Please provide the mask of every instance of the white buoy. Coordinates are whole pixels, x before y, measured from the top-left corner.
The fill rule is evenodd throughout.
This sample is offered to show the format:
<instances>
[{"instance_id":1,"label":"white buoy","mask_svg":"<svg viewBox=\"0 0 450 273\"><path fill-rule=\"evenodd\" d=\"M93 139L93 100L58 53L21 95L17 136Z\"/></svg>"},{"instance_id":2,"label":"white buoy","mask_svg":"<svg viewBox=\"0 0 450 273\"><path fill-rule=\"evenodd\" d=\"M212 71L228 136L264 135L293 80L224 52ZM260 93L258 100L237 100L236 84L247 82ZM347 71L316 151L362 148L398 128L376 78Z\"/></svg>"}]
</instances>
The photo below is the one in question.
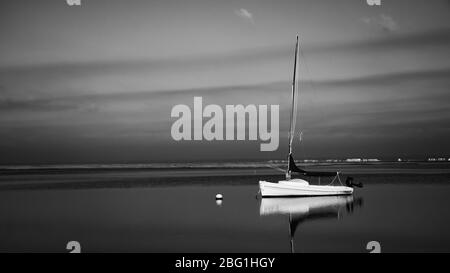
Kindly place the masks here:
<instances>
[{"instance_id":1,"label":"white buoy","mask_svg":"<svg viewBox=\"0 0 450 273\"><path fill-rule=\"evenodd\" d=\"M223 198L222 194L216 194L216 200L222 200Z\"/></svg>"},{"instance_id":2,"label":"white buoy","mask_svg":"<svg viewBox=\"0 0 450 273\"><path fill-rule=\"evenodd\" d=\"M219 199L216 200L216 205L221 206L223 201Z\"/></svg>"}]
</instances>

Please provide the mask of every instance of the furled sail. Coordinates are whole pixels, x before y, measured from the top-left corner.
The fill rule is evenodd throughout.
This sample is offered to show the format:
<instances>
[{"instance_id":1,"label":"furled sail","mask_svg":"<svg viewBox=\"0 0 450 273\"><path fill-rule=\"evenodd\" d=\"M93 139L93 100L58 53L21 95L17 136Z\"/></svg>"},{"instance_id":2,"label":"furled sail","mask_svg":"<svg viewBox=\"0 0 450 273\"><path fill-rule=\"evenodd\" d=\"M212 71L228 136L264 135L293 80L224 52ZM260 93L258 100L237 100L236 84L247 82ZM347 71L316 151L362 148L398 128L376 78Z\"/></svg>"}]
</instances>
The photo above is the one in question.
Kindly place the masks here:
<instances>
[{"instance_id":1,"label":"furled sail","mask_svg":"<svg viewBox=\"0 0 450 273\"><path fill-rule=\"evenodd\" d=\"M293 73L292 90L292 103L290 117L289 137L288 144L288 164L286 172L286 180L289 180L291 176L291 168L292 148L292 141L293 143L295 129L297 112L298 105L297 101L298 87L296 80L297 80L297 65L298 59L297 61L298 55L298 35L296 38L295 54L294 69ZM295 168L299 170L295 165L295 162L294 164ZM295 169L294 170L294 172L298 172Z\"/></svg>"},{"instance_id":2,"label":"furled sail","mask_svg":"<svg viewBox=\"0 0 450 273\"><path fill-rule=\"evenodd\" d=\"M303 170L296 166L296 165L292 156L293 155L289 155L289 165L288 163L289 168L288 171L291 172L299 173L305 176L316 177L332 177L337 175L337 172L323 172L307 171Z\"/></svg>"}]
</instances>

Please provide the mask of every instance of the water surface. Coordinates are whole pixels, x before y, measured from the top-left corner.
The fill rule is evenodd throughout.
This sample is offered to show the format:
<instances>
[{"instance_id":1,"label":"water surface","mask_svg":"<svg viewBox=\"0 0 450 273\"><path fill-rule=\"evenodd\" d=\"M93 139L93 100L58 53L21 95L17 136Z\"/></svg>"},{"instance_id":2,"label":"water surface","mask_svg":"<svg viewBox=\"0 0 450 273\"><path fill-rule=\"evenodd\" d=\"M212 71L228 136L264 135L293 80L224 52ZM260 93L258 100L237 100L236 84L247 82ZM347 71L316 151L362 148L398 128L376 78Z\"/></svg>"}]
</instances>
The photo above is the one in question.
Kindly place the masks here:
<instances>
[{"instance_id":1,"label":"water surface","mask_svg":"<svg viewBox=\"0 0 450 273\"><path fill-rule=\"evenodd\" d=\"M356 180L365 183L364 188L355 190L354 196L344 199L319 199L262 200L255 198L259 179L273 180L283 177L267 169L233 170L175 170L171 172L129 170L49 171L3 174L0 178L0 252L66 252L67 241L80 241L83 252L292 252L367 252L366 243L374 240L381 243L383 252L450 252L450 183L450 173L441 170L435 172L426 171L378 173L360 171L353 174ZM222 193L224 197L223 204L217 205L215 198L216 193Z\"/></svg>"}]
</instances>

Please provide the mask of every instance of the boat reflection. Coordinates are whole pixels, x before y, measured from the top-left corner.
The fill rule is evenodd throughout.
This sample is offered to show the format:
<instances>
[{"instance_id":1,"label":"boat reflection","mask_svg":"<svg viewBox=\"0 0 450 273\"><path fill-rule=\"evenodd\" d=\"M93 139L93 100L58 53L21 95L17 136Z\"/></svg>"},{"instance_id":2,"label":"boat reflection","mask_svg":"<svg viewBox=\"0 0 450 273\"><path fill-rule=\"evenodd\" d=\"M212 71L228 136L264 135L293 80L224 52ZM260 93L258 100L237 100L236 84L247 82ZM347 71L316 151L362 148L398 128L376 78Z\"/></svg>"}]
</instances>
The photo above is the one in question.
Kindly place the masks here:
<instances>
[{"instance_id":1,"label":"boat reflection","mask_svg":"<svg viewBox=\"0 0 450 273\"><path fill-rule=\"evenodd\" d=\"M262 198L260 202L260 216L277 215L286 215L289 220L289 232L291 253L295 253L294 244L294 238L295 232L300 223L320 219L341 219L344 214L349 214L353 213L354 209L358 207L362 207L363 202L362 198L355 198L352 196L328 196L324 197L309 197L287 198Z\"/></svg>"}]
</instances>

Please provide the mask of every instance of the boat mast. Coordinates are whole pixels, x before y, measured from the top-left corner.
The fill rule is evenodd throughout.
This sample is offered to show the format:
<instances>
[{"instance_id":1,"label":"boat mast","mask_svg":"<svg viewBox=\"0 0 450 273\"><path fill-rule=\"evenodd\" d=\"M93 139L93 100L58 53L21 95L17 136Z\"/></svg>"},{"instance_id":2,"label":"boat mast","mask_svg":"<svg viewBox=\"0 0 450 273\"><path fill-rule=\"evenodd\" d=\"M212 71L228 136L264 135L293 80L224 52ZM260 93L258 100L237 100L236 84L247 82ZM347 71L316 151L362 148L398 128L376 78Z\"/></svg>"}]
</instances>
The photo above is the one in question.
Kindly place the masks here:
<instances>
[{"instance_id":1,"label":"boat mast","mask_svg":"<svg viewBox=\"0 0 450 273\"><path fill-rule=\"evenodd\" d=\"M296 97L295 97L297 74L297 67L298 49L299 45L298 40L298 34L296 37L295 58L293 75L292 88L292 99L291 112L290 119L289 140L289 147L288 151L289 151L288 157L286 175L286 180L290 180L291 176L291 172L289 168L291 155L292 155L292 145L294 133L293 132L295 126L294 122L294 118L295 104Z\"/></svg>"}]
</instances>

